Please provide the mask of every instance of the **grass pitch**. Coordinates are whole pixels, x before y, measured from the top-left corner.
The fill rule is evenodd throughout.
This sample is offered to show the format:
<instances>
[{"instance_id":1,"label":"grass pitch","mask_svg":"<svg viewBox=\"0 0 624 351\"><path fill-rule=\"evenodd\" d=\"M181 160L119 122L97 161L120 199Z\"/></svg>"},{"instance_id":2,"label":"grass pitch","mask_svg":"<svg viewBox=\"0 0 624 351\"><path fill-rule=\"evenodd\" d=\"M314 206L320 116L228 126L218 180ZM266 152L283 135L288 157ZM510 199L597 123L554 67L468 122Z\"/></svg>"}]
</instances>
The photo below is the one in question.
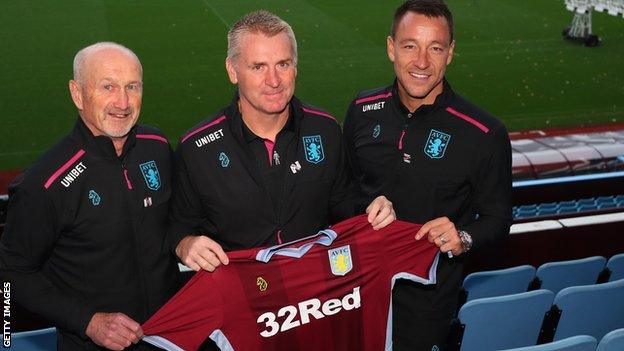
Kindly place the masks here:
<instances>
[{"instance_id":1,"label":"grass pitch","mask_svg":"<svg viewBox=\"0 0 624 351\"><path fill-rule=\"evenodd\" d=\"M385 40L394 10L402 1L344 0L239 1L233 0L156 0L110 1L96 0L29 1L4 1L0 15L0 80L0 170L25 167L71 128L77 115L68 93L67 83L71 76L71 62L76 51L96 41L111 40L127 45L137 53L144 66L144 99L140 122L160 127L174 143L182 132L229 102L234 91L226 76L224 65L227 28L245 13L262 8L275 12L292 24L299 43L299 65L297 95L305 101L328 110L341 120L356 91L389 84L393 78L392 67L385 54ZM458 92L501 118L510 130L624 121L624 18L593 13L594 30L604 41L598 48L589 48L562 40L561 31L571 22L572 13L565 10L562 0L447 0L456 18L456 56L446 75Z\"/></svg>"}]
</instances>

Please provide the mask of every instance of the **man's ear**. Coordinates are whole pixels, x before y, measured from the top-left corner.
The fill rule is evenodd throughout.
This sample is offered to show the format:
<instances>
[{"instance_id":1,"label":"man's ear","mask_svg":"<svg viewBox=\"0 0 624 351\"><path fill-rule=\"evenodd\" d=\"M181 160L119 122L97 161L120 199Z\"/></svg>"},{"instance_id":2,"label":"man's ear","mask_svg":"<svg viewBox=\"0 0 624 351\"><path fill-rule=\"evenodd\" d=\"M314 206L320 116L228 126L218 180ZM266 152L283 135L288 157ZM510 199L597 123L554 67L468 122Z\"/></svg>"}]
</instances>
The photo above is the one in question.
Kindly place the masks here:
<instances>
[{"instance_id":1,"label":"man's ear","mask_svg":"<svg viewBox=\"0 0 624 351\"><path fill-rule=\"evenodd\" d=\"M74 80L70 80L69 83L69 88L72 99L74 103L78 110L82 110L83 108L83 95L82 88L79 83Z\"/></svg>"},{"instance_id":2,"label":"man's ear","mask_svg":"<svg viewBox=\"0 0 624 351\"><path fill-rule=\"evenodd\" d=\"M229 78L232 83L233 84L237 84L238 81L237 76L236 70L232 61L231 58L227 57L225 62L226 70Z\"/></svg>"},{"instance_id":3,"label":"man's ear","mask_svg":"<svg viewBox=\"0 0 624 351\"><path fill-rule=\"evenodd\" d=\"M448 55L446 64L448 65L451 63L454 56L454 54L455 40L453 40L450 45L449 50L449 55Z\"/></svg>"},{"instance_id":4,"label":"man's ear","mask_svg":"<svg viewBox=\"0 0 624 351\"><path fill-rule=\"evenodd\" d=\"M394 41L392 37L393 36L388 36L387 39L387 55L391 62L394 62L395 58L394 53Z\"/></svg>"}]
</instances>

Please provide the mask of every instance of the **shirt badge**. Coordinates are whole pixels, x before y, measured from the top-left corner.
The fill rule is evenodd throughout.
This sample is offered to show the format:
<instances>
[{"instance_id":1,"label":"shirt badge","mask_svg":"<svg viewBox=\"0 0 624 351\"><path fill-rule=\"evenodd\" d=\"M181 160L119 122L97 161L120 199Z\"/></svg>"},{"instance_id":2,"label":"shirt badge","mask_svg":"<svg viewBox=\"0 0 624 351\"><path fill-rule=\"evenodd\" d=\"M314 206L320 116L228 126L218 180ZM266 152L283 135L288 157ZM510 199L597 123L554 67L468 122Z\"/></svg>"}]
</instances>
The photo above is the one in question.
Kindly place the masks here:
<instances>
[{"instance_id":1,"label":"shirt badge","mask_svg":"<svg viewBox=\"0 0 624 351\"><path fill-rule=\"evenodd\" d=\"M431 128L429 136L425 144L424 153L429 157L433 159L439 159L444 158L445 152L448 147L451 137L450 135L436 130Z\"/></svg>"},{"instance_id":2,"label":"shirt badge","mask_svg":"<svg viewBox=\"0 0 624 351\"><path fill-rule=\"evenodd\" d=\"M153 160L139 165L142 174L148 188L152 190L157 190L161 188L161 182L159 172L156 164Z\"/></svg>"},{"instance_id":3,"label":"shirt badge","mask_svg":"<svg viewBox=\"0 0 624 351\"><path fill-rule=\"evenodd\" d=\"M380 136L381 128L380 124L378 124L373 128L372 137L376 139Z\"/></svg>"},{"instance_id":4,"label":"shirt badge","mask_svg":"<svg viewBox=\"0 0 624 351\"><path fill-rule=\"evenodd\" d=\"M94 190L90 190L88 193L88 197L91 201L93 205L94 206L98 206L101 202L101 198L98 193Z\"/></svg>"},{"instance_id":5,"label":"shirt badge","mask_svg":"<svg viewBox=\"0 0 624 351\"><path fill-rule=\"evenodd\" d=\"M259 276L256 280L256 284L261 292L262 292L266 291L268 287L268 283L267 282L263 277Z\"/></svg>"},{"instance_id":6,"label":"shirt badge","mask_svg":"<svg viewBox=\"0 0 624 351\"><path fill-rule=\"evenodd\" d=\"M346 245L337 248L328 250L329 259L331 270L333 274L339 276L343 276L352 270L353 267L350 249L350 245Z\"/></svg>"},{"instance_id":7,"label":"shirt badge","mask_svg":"<svg viewBox=\"0 0 624 351\"><path fill-rule=\"evenodd\" d=\"M303 139L305 151L305 158L309 163L317 164L324 160L324 154L321 136L319 135L315 135L313 136L304 136Z\"/></svg>"},{"instance_id":8,"label":"shirt badge","mask_svg":"<svg viewBox=\"0 0 624 351\"><path fill-rule=\"evenodd\" d=\"M220 161L221 165L221 167L225 168L229 166L230 161L228 156L223 152L220 152L218 159Z\"/></svg>"}]
</instances>

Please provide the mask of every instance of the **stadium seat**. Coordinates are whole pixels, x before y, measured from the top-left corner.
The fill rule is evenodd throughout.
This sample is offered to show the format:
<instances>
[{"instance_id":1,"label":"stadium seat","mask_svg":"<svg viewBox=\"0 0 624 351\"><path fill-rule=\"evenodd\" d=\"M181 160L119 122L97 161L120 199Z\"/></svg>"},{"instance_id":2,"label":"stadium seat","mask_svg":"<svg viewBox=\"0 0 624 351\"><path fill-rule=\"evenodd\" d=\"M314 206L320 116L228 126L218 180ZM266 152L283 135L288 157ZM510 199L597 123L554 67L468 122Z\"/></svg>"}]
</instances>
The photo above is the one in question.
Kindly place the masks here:
<instances>
[{"instance_id":1,"label":"stadium seat","mask_svg":"<svg viewBox=\"0 0 624 351\"><path fill-rule=\"evenodd\" d=\"M11 350L22 351L45 351L56 350L57 346L57 337L56 328L48 328L44 329L14 333L11 338Z\"/></svg>"},{"instance_id":2,"label":"stadium seat","mask_svg":"<svg viewBox=\"0 0 624 351\"><path fill-rule=\"evenodd\" d=\"M553 262L545 263L538 267L536 274L537 279L541 282L540 288L549 290L556 293L562 289L571 286L594 284L597 280L600 273L605 268L606 259L600 255L576 260Z\"/></svg>"},{"instance_id":3,"label":"stadium seat","mask_svg":"<svg viewBox=\"0 0 624 351\"><path fill-rule=\"evenodd\" d=\"M554 340L560 340L577 335L590 335L599 340L610 331L620 328L624 328L624 280L617 281L600 284L570 287L562 290L555 296L554 305L561 313L554 336Z\"/></svg>"},{"instance_id":4,"label":"stadium seat","mask_svg":"<svg viewBox=\"0 0 624 351\"><path fill-rule=\"evenodd\" d=\"M594 198L582 198L584 199L580 199L577 201L578 205L592 205L596 204L596 199Z\"/></svg>"},{"instance_id":5,"label":"stadium seat","mask_svg":"<svg viewBox=\"0 0 624 351\"><path fill-rule=\"evenodd\" d=\"M611 204L615 203L615 197L613 196L601 196L600 198L599 196L596 200L598 204Z\"/></svg>"},{"instance_id":6,"label":"stadium seat","mask_svg":"<svg viewBox=\"0 0 624 351\"><path fill-rule=\"evenodd\" d=\"M601 340L597 347L596 351L620 351L624 350L624 329L617 329L606 334Z\"/></svg>"},{"instance_id":7,"label":"stadium seat","mask_svg":"<svg viewBox=\"0 0 624 351\"><path fill-rule=\"evenodd\" d=\"M578 208L578 212L596 211L599 207L597 204L593 203L589 204L579 204Z\"/></svg>"},{"instance_id":8,"label":"stadium seat","mask_svg":"<svg viewBox=\"0 0 624 351\"><path fill-rule=\"evenodd\" d=\"M543 209L540 209L537 214L539 215L537 216L548 216L557 214L557 208L547 208Z\"/></svg>"},{"instance_id":9,"label":"stadium seat","mask_svg":"<svg viewBox=\"0 0 624 351\"><path fill-rule=\"evenodd\" d=\"M506 269L477 272L469 274L464 280L463 284L463 288L466 292L468 301L480 298L498 296L526 292L530 282L535 278L535 267L528 265L524 265Z\"/></svg>"},{"instance_id":10,"label":"stadium seat","mask_svg":"<svg viewBox=\"0 0 624 351\"><path fill-rule=\"evenodd\" d=\"M608 261L606 266L610 273L609 281L613 281L617 280L624 279L624 253L618 254L611 257Z\"/></svg>"},{"instance_id":11,"label":"stadium seat","mask_svg":"<svg viewBox=\"0 0 624 351\"><path fill-rule=\"evenodd\" d=\"M539 345L516 348L504 350L503 351L596 351L597 340L590 336L584 335L580 335L561 340Z\"/></svg>"},{"instance_id":12,"label":"stadium seat","mask_svg":"<svg viewBox=\"0 0 624 351\"><path fill-rule=\"evenodd\" d=\"M517 294L472 300L463 305L459 312L459 321L464 328L460 351L487 351L532 345L536 344L545 313L551 306L554 295L550 290L536 290Z\"/></svg>"}]
</instances>

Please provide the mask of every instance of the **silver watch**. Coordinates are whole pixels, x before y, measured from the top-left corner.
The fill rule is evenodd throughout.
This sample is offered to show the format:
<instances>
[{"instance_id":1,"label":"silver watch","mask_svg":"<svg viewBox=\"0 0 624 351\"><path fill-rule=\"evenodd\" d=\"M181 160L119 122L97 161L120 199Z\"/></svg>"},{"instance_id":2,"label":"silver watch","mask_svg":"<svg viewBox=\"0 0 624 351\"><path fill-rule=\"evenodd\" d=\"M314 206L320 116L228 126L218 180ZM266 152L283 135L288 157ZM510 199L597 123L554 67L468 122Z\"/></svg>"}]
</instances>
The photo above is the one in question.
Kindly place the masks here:
<instances>
[{"instance_id":1,"label":"silver watch","mask_svg":"<svg viewBox=\"0 0 624 351\"><path fill-rule=\"evenodd\" d=\"M461 244L463 252L466 252L470 250L473 244L473 240L470 234L465 231L459 229L458 234L461 240Z\"/></svg>"}]
</instances>

